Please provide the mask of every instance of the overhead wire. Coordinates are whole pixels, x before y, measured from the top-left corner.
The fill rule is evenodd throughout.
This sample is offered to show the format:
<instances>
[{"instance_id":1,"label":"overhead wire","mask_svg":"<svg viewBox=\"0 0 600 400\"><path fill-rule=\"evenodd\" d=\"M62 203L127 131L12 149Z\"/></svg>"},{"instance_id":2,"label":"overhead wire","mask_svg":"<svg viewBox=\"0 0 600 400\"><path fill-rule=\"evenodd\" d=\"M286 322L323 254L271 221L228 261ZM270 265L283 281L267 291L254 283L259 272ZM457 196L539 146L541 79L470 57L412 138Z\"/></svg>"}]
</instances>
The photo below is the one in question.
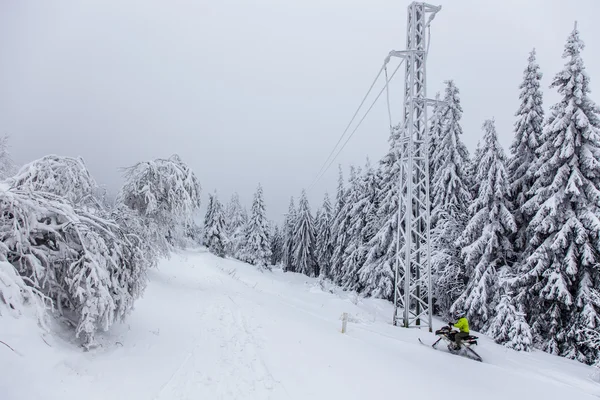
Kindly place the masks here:
<instances>
[{"instance_id":1,"label":"overhead wire","mask_svg":"<svg viewBox=\"0 0 600 400\"><path fill-rule=\"evenodd\" d=\"M355 112L341 135L333 148L323 164L318 172L316 176L319 176L339 145L348 131L366 100L371 92L384 69L386 65L385 62L379 71ZM314 185L315 181L314 179L310 186L311 187Z\"/></svg>"},{"instance_id":2,"label":"overhead wire","mask_svg":"<svg viewBox=\"0 0 600 400\"><path fill-rule=\"evenodd\" d=\"M374 106L385 90L387 90L390 82L393 78L402 65L405 59L403 59L398 65L389 78L387 78L387 68L386 70L387 59L382 69L385 69L386 73L386 84L380 91L369 107L366 112L343 144L342 146L331 160L325 169L320 172L309 187L308 190L309 192L314 186L324 175L343 150L360 126ZM390 120L391 122L391 111L389 107L389 103L388 101L388 107Z\"/></svg>"}]
</instances>

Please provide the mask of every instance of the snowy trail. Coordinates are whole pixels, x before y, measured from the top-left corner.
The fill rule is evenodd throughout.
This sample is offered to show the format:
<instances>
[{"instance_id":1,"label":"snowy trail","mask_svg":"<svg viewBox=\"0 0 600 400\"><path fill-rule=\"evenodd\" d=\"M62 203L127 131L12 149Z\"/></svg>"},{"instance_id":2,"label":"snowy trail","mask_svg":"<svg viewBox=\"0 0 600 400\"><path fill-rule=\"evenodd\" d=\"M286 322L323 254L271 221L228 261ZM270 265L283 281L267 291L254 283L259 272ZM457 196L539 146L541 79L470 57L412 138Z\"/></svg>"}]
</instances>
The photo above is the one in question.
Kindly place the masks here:
<instances>
[{"instance_id":1,"label":"snowy trail","mask_svg":"<svg viewBox=\"0 0 600 400\"><path fill-rule=\"evenodd\" d=\"M31 328L25 317L0 327L0 337L7 340L25 355L0 359L0 392L3 400L52 399L170 400L175 399L360 399L397 397L399 390L406 396L428 399L446 398L460 383L473 399L539 398L546 400L572 398L585 400L600 397L600 385L589 379L591 367L538 352L523 354L503 348L484 338L478 351L484 359L483 364L419 345L417 338L433 343L435 337L427 332L402 329L390 326L391 304L380 300L358 299L350 293L322 291L315 280L296 274L285 274L279 271L261 273L251 266L232 260L223 260L203 252L187 252L163 263L159 271L153 271L147 293L127 322L101 337L103 347L87 354L56 338L49 348ZM347 334L340 334L342 311L351 316ZM42 377L37 385L22 384L34 375Z\"/></svg>"}]
</instances>

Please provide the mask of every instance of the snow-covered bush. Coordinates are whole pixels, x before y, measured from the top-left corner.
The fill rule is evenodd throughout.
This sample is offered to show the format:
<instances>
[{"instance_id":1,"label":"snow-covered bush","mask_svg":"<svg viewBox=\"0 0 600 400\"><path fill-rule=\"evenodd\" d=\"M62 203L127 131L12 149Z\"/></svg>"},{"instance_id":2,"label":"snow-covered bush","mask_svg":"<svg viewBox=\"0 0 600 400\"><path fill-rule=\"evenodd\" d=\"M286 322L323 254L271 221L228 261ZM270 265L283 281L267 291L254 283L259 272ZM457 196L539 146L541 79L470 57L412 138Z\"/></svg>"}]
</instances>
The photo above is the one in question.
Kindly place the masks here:
<instances>
[{"instance_id":1,"label":"snow-covered bush","mask_svg":"<svg viewBox=\"0 0 600 400\"><path fill-rule=\"evenodd\" d=\"M194 213L199 209L201 189L199 182L193 172L178 156L174 155L168 159L158 159L151 161L141 162L125 170L125 183L118 196L117 203L123 204L136 211L144 218L151 219L156 229L150 233L152 242L160 249L163 255L167 255L169 251L180 242L185 234L185 226L193 223Z\"/></svg>"},{"instance_id":2,"label":"snow-covered bush","mask_svg":"<svg viewBox=\"0 0 600 400\"><path fill-rule=\"evenodd\" d=\"M30 191L37 191L51 193L62 197L68 200L74 204L80 204L91 199L94 193L98 191L98 186L96 182L88 171L82 158L76 158L53 155L48 155L23 166L10 180L11 187L21 190Z\"/></svg>"},{"instance_id":3,"label":"snow-covered bush","mask_svg":"<svg viewBox=\"0 0 600 400\"><path fill-rule=\"evenodd\" d=\"M93 213L83 208L76 208L63 198L54 194L37 191L13 189L0 192L0 253L30 285L38 289L52 300L58 313L75 327L77 336L83 338L86 348L94 344L94 334L99 330L107 330L113 322L122 319L132 310L134 300L141 296L146 284L146 270L152 263L140 242L139 238L97 210ZM2 290L3 296L11 291Z\"/></svg>"},{"instance_id":4,"label":"snow-covered bush","mask_svg":"<svg viewBox=\"0 0 600 400\"><path fill-rule=\"evenodd\" d=\"M45 327L45 318L48 305L47 299L40 291L33 287L29 286L12 265L4 259L4 255L0 254L0 316L4 315L3 310L16 317L20 316L24 312L25 307L30 306L34 309L41 325Z\"/></svg>"}]
</instances>

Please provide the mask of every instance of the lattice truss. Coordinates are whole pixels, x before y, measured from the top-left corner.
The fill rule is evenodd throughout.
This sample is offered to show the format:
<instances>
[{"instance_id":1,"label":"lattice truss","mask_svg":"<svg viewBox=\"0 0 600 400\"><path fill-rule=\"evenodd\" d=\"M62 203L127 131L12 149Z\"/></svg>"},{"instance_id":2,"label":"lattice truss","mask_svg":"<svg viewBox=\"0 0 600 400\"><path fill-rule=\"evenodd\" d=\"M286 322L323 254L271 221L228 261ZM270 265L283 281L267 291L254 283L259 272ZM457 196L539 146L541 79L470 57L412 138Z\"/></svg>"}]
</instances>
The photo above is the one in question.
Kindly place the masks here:
<instances>
[{"instance_id":1,"label":"lattice truss","mask_svg":"<svg viewBox=\"0 0 600 400\"><path fill-rule=\"evenodd\" d=\"M427 108L433 101L426 98L426 64L429 35L428 29L432 19L441 8L424 3L413 2L408 6L406 51L391 51L391 56L404 58L405 66L403 129L399 145L400 180L398 224L398 247L395 276L394 325L401 325L405 327L427 327L432 331L431 266L430 235L430 213Z\"/></svg>"}]
</instances>

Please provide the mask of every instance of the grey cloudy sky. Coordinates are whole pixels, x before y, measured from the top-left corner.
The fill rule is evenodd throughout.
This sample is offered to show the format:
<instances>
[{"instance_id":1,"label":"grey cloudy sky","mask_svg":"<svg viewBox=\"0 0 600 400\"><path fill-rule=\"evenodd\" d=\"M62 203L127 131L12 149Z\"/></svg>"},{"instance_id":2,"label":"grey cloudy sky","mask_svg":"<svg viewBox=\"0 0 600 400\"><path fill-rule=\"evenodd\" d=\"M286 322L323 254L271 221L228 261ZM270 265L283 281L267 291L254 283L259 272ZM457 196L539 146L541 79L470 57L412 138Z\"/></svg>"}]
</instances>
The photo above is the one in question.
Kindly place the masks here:
<instances>
[{"instance_id":1,"label":"grey cloudy sky","mask_svg":"<svg viewBox=\"0 0 600 400\"><path fill-rule=\"evenodd\" d=\"M196 171L205 192L217 189L224 201L236 190L248 208L258 181L263 184L270 218L280 220L291 197L311 182L343 130L390 49L404 50L407 0L215 0L0 0L0 134L10 134L13 157L21 164L50 153L83 157L97 181L115 192L121 183L118 168L143 160L177 153ZM529 51L535 46L542 69L546 109L558 98L548 87L554 74L563 67L562 48L576 18L585 44L584 59L595 90L600 85L600 27L597 22L600 2L593 0L445 0L432 26L432 39L428 62L428 93L431 98L449 77L455 80L462 95L464 140L472 150L480 136L483 119L495 117L501 141L507 148L512 138L513 115L518 106L518 88ZM375 162L387 151L388 123L384 100L379 102L338 159L346 168L350 163L363 164L367 154ZM312 207L319 205L324 191L335 192L337 168L331 168L310 193ZM393 118L400 118L402 71L392 83Z\"/></svg>"}]
</instances>

